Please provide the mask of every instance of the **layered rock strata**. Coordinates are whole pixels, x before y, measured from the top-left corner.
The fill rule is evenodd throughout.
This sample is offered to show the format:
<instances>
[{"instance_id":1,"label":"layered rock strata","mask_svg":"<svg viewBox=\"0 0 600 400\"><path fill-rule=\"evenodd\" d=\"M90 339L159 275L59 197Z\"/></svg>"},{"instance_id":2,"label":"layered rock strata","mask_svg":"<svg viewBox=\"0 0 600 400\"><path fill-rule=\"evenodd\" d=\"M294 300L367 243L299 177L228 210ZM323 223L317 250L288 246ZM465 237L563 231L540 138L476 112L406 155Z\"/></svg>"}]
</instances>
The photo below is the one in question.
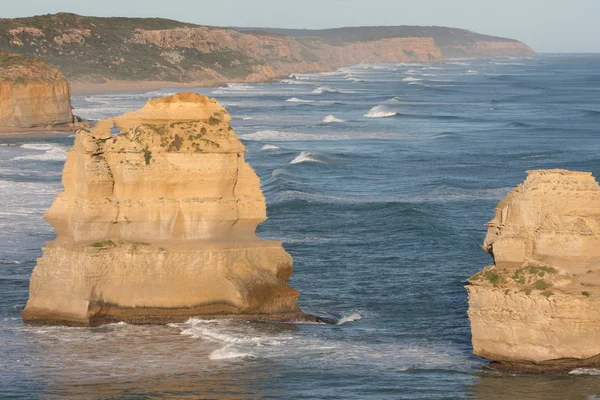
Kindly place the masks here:
<instances>
[{"instance_id":1,"label":"layered rock strata","mask_svg":"<svg viewBox=\"0 0 600 400\"><path fill-rule=\"evenodd\" d=\"M530 372L566 372L578 367L600 367L600 234L600 187L591 173L562 170L537 170L528 172L527 179L503 199L496 208L494 219L487 224L488 232L482 247L493 256L495 263L469 279L468 287L469 305L468 315L471 323L473 348L476 355L495 361L498 368Z\"/></svg>"},{"instance_id":2,"label":"layered rock strata","mask_svg":"<svg viewBox=\"0 0 600 400\"><path fill-rule=\"evenodd\" d=\"M73 149L69 150L63 173L64 192L59 194L45 216L57 232L57 239L48 243L31 276L30 296L23 314L25 322L79 325L93 325L117 321L133 323L164 323L184 320L190 316L288 320L307 319L297 306L298 293L286 283L292 272L292 258L282 247L281 242L260 240L255 234L256 226L266 219L265 199L261 191L259 178L244 159L245 148L229 125L231 117L216 101L194 93L181 93L148 102L141 110L101 122L91 131L81 129L77 132Z\"/></svg>"},{"instance_id":3,"label":"layered rock strata","mask_svg":"<svg viewBox=\"0 0 600 400\"><path fill-rule=\"evenodd\" d=\"M69 83L58 69L40 59L25 57L15 54L0 52L0 128L69 127L74 118L71 111L70 90Z\"/></svg>"}]
</instances>

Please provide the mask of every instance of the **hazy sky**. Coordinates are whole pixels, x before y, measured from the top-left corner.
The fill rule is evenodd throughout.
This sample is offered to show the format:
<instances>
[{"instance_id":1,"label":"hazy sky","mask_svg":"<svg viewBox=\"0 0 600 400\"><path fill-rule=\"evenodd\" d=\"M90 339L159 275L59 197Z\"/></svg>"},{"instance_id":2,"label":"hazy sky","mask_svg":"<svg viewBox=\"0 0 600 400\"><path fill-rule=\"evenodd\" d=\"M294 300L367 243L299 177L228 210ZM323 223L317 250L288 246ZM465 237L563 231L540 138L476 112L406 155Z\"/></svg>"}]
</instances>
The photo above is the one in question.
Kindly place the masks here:
<instances>
[{"instance_id":1,"label":"hazy sky","mask_svg":"<svg viewBox=\"0 0 600 400\"><path fill-rule=\"evenodd\" d=\"M1 0L0 17L28 16L66 11L85 15L108 16L140 16L169 18L192 23L222 26L252 26L296 28L325 28L345 26L376 25L441 25L468 29L481 33L509 37L521 40L539 52L600 52L600 0L292 0L80 0Z\"/></svg>"}]
</instances>

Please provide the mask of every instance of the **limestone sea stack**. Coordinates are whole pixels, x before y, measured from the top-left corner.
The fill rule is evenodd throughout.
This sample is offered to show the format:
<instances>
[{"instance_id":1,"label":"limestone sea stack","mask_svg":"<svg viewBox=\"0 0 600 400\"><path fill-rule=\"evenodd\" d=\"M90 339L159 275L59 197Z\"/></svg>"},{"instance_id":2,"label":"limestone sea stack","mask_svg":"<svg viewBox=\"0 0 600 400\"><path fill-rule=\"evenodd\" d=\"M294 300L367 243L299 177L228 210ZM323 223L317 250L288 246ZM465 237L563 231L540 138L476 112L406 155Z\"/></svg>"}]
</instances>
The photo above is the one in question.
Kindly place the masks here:
<instances>
[{"instance_id":1,"label":"limestone sea stack","mask_svg":"<svg viewBox=\"0 0 600 400\"><path fill-rule=\"evenodd\" d=\"M496 362L492 364L499 368L527 372L567 372L578 367L600 367L600 187L591 173L562 170L529 170L527 179L503 199L496 208L493 220L487 224L488 232L482 247L494 257L494 263L470 279L467 287L469 294L468 314L471 324L473 349L475 354Z\"/></svg>"},{"instance_id":2,"label":"limestone sea stack","mask_svg":"<svg viewBox=\"0 0 600 400\"><path fill-rule=\"evenodd\" d=\"M297 306L298 292L286 284L292 273L292 258L283 248L281 242L260 240L255 233L256 226L266 220L266 207L258 176L244 159L245 148L229 124L231 117L217 101L194 93L181 93L149 101L141 110L99 122L93 130L77 130L73 149L69 150L63 173L64 192L59 194L45 216L57 232L56 240L47 243L31 277L29 299L22 315L26 322L85 326L120 321L137 324L158 324L185 320L190 317L295 320L310 319Z\"/></svg>"},{"instance_id":3,"label":"limestone sea stack","mask_svg":"<svg viewBox=\"0 0 600 400\"><path fill-rule=\"evenodd\" d=\"M40 127L49 128L64 127L68 129L74 120L71 109L70 92L69 83L59 70L41 59L21 56L16 54L0 52L0 129L13 128L35 128Z\"/></svg>"}]
</instances>

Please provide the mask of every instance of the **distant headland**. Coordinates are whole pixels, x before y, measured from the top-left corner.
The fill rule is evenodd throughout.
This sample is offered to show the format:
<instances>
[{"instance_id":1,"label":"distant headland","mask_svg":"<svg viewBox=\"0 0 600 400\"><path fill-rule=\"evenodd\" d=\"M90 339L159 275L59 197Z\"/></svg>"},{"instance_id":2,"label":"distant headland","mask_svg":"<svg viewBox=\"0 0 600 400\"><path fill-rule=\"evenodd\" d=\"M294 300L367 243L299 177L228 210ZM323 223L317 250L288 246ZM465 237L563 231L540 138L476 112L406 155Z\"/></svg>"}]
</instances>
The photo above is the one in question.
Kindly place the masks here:
<instances>
[{"instance_id":1,"label":"distant headland","mask_svg":"<svg viewBox=\"0 0 600 400\"><path fill-rule=\"evenodd\" d=\"M213 86L231 82L260 82L273 80L292 73L323 72L354 64L364 63L438 62L451 58L465 57L533 56L536 52L517 40L484 35L461 29L438 27L403 26L389 27L356 27L320 30L298 30L255 28L226 28L197 25L159 18L112 18L90 17L67 13L59 13L25 18L0 19L0 50L32 57L39 57L58 67L74 86L75 91L93 91L103 86L110 91L111 84L126 90L141 90L153 87L176 86Z\"/></svg>"}]
</instances>

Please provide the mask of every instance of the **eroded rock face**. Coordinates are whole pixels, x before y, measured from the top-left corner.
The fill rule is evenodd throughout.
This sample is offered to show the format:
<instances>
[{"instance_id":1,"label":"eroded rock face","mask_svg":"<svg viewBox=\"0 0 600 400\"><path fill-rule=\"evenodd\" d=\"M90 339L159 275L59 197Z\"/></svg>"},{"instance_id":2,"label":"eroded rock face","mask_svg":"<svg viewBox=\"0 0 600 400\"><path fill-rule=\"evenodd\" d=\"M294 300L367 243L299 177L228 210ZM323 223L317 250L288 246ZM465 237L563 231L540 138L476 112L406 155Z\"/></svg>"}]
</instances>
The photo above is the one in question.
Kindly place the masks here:
<instances>
[{"instance_id":1,"label":"eroded rock face","mask_svg":"<svg viewBox=\"0 0 600 400\"><path fill-rule=\"evenodd\" d=\"M69 83L58 69L39 59L31 58L9 53L0 53L0 128L22 128L68 126L73 122L73 116L71 111L70 90Z\"/></svg>"},{"instance_id":2,"label":"eroded rock face","mask_svg":"<svg viewBox=\"0 0 600 400\"><path fill-rule=\"evenodd\" d=\"M577 367L600 366L600 235L600 187L591 173L560 170L529 171L526 181L511 192L497 206L494 219L488 223L488 232L482 247L494 257L494 264L471 278L467 287L469 294L469 318L471 323L474 354L501 363L498 367L533 372L565 372Z\"/></svg>"},{"instance_id":3,"label":"eroded rock face","mask_svg":"<svg viewBox=\"0 0 600 400\"><path fill-rule=\"evenodd\" d=\"M163 323L183 320L191 316L234 317L289 320L307 318L297 307L298 293L285 283L292 273L292 259L279 242L260 240L255 234L256 226L266 219L266 208L258 177L244 159L245 148L229 125L231 117L216 101L194 93L181 93L148 102L141 110L101 122L91 131L77 131L73 149L69 151L63 174L64 192L59 195L44 216L56 229L57 239L48 243L32 274L29 300L22 316L28 322L86 325L118 321L134 323ZM120 134L111 135L113 127L120 129Z\"/></svg>"}]
</instances>

